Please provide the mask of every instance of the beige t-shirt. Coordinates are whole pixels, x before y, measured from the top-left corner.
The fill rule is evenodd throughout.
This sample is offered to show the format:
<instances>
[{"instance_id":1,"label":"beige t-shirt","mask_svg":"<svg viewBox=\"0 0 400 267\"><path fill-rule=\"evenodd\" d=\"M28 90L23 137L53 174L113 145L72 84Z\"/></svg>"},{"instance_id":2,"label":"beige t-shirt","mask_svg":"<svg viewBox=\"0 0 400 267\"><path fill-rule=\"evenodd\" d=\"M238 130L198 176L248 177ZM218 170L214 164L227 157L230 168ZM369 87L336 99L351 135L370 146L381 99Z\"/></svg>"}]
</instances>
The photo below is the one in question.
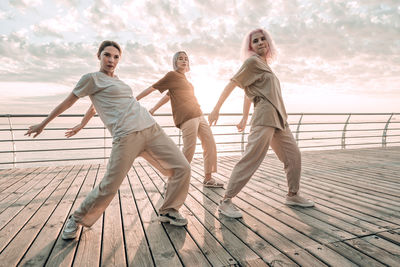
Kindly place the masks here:
<instances>
[{"instance_id":1,"label":"beige t-shirt","mask_svg":"<svg viewBox=\"0 0 400 267\"><path fill-rule=\"evenodd\" d=\"M198 103L194 93L194 89L192 84L186 79L185 75L175 71L169 71L164 77L154 84L152 86L153 88L158 89L161 93L167 90L170 97L172 112L175 125L179 128L185 122L190 119L202 116L203 114Z\"/></svg>"},{"instance_id":2,"label":"beige t-shirt","mask_svg":"<svg viewBox=\"0 0 400 267\"><path fill-rule=\"evenodd\" d=\"M277 128L282 130L286 127L287 115L281 94L281 90L279 80L265 61L261 59L257 54L247 59L236 74L235 74L231 80L237 83L244 90L246 95L255 103L254 112L252 116L251 123L252 126L268 126Z\"/></svg>"},{"instance_id":3,"label":"beige t-shirt","mask_svg":"<svg viewBox=\"0 0 400 267\"><path fill-rule=\"evenodd\" d=\"M78 97L89 96L99 116L114 138L123 136L132 132L143 130L155 124L155 121L148 111L140 105L133 95L131 88L117 77L111 77L101 72L95 72L83 75L73 90L73 93Z\"/></svg>"}]
</instances>

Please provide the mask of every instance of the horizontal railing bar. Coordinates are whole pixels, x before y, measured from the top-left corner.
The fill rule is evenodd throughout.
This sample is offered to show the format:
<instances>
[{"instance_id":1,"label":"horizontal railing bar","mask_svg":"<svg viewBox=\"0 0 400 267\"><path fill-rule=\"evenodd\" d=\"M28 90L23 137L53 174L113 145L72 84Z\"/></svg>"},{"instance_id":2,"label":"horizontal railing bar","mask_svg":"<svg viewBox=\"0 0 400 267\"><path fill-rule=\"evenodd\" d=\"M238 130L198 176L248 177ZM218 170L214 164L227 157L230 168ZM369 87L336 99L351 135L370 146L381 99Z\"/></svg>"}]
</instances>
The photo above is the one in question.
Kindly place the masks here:
<instances>
[{"instance_id":1,"label":"horizontal railing bar","mask_svg":"<svg viewBox=\"0 0 400 267\"><path fill-rule=\"evenodd\" d=\"M315 130L304 131L302 130L297 132L302 133L316 133L333 132L341 132L344 130L342 129L339 129L335 130ZM384 129L380 128L382 129L347 129L347 132L352 132L369 131L381 131ZM400 130L400 128L390 128L387 130ZM296 133L296 131L293 131L293 133Z\"/></svg>"},{"instance_id":2,"label":"horizontal railing bar","mask_svg":"<svg viewBox=\"0 0 400 267\"><path fill-rule=\"evenodd\" d=\"M335 144L331 145L326 145L310 146L301 146L298 148L313 148L330 147L339 147L342 145L340 144ZM346 142L346 147L350 146L367 145L381 145L381 142L377 143L364 143L348 144ZM400 143L400 141L396 142L386 142L389 143Z\"/></svg>"},{"instance_id":3,"label":"horizontal railing bar","mask_svg":"<svg viewBox=\"0 0 400 267\"><path fill-rule=\"evenodd\" d=\"M341 139L341 137L317 137L313 138L303 138L297 139L300 141L320 140L330 140ZM381 137L381 135L375 135L373 136L347 136L346 139L362 138L366 138ZM400 135L387 135L387 137L400 137Z\"/></svg>"},{"instance_id":4,"label":"horizontal railing bar","mask_svg":"<svg viewBox=\"0 0 400 267\"><path fill-rule=\"evenodd\" d=\"M365 115L369 116L374 115L381 116L394 115L400 115L400 113L314 113L310 112L312 113L288 113L289 116L302 116L300 115L309 116L314 116L325 115L332 116L341 115L345 116L350 114L353 116L361 116ZM46 117L49 115L45 114L0 114L0 117L5 117L5 118L9 117L13 118L30 117ZM62 114L57 117L82 117L85 115L83 114ZM227 116L241 116L244 114L240 113L220 113L220 115ZM153 115L156 116L166 116L170 117L172 115L169 113L160 113ZM203 115L207 116L211 113L205 113ZM95 116L98 117L97 113Z\"/></svg>"}]
</instances>

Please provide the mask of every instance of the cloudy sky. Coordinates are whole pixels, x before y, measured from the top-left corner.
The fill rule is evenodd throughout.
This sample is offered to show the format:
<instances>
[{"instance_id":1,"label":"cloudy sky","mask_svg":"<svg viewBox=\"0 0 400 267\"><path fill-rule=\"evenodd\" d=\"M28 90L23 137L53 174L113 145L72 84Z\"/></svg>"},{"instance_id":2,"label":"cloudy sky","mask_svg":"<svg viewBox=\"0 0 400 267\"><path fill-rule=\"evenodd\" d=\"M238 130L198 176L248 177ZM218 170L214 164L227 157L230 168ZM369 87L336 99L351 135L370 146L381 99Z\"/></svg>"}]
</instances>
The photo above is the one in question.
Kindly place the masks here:
<instances>
[{"instance_id":1,"label":"cloudy sky","mask_svg":"<svg viewBox=\"0 0 400 267\"><path fill-rule=\"evenodd\" d=\"M196 94L204 112L211 111L225 85L240 66L239 52L241 41L247 31L260 26L268 30L276 43L279 53L278 59L272 66L281 82L284 99L289 112L400 112L400 5L398 0L361 0L357 1L337 0L298 0L231 0L217 1L206 0L178 1L154 0L150 1L134 0L105 0L89 1L67 0L7 0L0 3L0 113L47 113L70 92L82 74L98 70L97 47L102 40L108 39L118 41L124 50L117 72L118 76L131 86L135 95L162 77L171 67L171 58L176 50L187 50L191 63L189 78L195 87ZM243 92L240 88L236 89L221 111L240 112ZM69 112L80 113L85 111L90 99L83 99ZM142 103L149 108L162 96L158 93L154 93ZM162 111L169 111L169 104Z\"/></svg>"}]
</instances>

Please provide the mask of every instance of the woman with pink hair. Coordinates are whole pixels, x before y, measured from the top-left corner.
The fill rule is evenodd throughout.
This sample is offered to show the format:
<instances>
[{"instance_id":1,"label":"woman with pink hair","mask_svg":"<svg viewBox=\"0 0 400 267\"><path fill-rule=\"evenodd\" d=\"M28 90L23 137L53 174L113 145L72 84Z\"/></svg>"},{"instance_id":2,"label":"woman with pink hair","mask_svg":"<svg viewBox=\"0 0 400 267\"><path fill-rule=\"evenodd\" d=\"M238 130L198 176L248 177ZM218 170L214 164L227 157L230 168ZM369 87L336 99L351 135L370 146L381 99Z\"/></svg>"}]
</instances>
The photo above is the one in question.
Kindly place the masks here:
<instances>
[{"instance_id":1,"label":"woman with pink hair","mask_svg":"<svg viewBox=\"0 0 400 267\"><path fill-rule=\"evenodd\" d=\"M224 197L219 206L219 211L228 217L237 218L243 217L240 211L230 200L237 195L250 179L264 159L269 147L273 149L280 161L283 162L288 184L288 191L285 204L303 207L311 207L315 204L299 195L299 189L301 170L301 154L287 122L287 115L281 93L280 82L271 69L269 65L276 56L275 46L268 32L263 29L257 29L248 33L243 41L241 55L244 63L226 86L213 110L208 118L210 125L216 124L221 106L237 85L244 90L245 94L242 119L237 126L239 131L243 131L246 125L251 104L254 103L254 111L251 121L251 127L246 148L242 157L233 169Z\"/></svg>"}]
</instances>

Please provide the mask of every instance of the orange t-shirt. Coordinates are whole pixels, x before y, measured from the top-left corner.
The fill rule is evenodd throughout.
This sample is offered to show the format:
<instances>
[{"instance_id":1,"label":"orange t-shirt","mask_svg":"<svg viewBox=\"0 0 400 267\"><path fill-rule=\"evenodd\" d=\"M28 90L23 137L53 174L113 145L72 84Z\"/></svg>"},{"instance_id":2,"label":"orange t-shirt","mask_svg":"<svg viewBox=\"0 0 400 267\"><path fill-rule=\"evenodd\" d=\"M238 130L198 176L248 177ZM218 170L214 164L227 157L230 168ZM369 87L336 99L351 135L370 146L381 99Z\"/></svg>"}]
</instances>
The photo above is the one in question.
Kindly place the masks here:
<instances>
[{"instance_id":1,"label":"orange t-shirt","mask_svg":"<svg viewBox=\"0 0 400 267\"><path fill-rule=\"evenodd\" d=\"M167 90L170 97L172 112L175 125L179 128L185 122L190 119L198 117L203 115L198 102L195 96L194 92L194 88L192 84L186 79L185 75L175 71L169 71L164 77L151 86L161 92L161 93Z\"/></svg>"}]
</instances>

